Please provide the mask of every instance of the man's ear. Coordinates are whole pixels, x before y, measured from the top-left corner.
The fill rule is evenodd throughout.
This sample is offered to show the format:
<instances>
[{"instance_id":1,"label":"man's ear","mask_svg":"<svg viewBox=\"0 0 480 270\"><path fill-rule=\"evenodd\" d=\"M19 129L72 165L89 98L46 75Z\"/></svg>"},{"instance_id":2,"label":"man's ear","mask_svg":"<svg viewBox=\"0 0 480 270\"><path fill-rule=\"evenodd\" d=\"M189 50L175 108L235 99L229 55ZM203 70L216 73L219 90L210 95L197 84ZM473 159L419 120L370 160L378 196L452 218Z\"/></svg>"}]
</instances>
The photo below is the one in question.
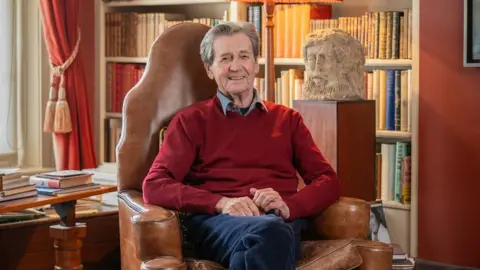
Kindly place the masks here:
<instances>
[{"instance_id":1,"label":"man's ear","mask_svg":"<svg viewBox=\"0 0 480 270\"><path fill-rule=\"evenodd\" d=\"M207 65L209 64L204 64L204 66L206 70L207 74L210 79L214 79L214 76L212 71L211 70L211 66Z\"/></svg>"},{"instance_id":2,"label":"man's ear","mask_svg":"<svg viewBox=\"0 0 480 270\"><path fill-rule=\"evenodd\" d=\"M254 68L255 74L256 75L258 75L260 68L260 64L259 66L258 59L255 64L255 70Z\"/></svg>"}]
</instances>

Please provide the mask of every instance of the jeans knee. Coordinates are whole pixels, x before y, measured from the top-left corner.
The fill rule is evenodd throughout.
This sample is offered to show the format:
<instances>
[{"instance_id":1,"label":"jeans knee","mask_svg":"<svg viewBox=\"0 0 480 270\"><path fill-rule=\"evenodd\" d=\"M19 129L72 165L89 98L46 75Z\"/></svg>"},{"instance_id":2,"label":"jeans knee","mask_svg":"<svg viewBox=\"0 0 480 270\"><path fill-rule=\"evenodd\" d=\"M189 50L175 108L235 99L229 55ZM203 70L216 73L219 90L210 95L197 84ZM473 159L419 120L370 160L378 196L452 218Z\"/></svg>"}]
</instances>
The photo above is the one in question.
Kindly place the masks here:
<instances>
[{"instance_id":1,"label":"jeans knee","mask_svg":"<svg viewBox=\"0 0 480 270\"><path fill-rule=\"evenodd\" d=\"M270 243L275 243L280 248L284 246L289 246L293 244L295 239L294 231L290 226L285 223L280 219L268 218L257 224L254 229L256 234L260 234L265 242Z\"/></svg>"}]
</instances>

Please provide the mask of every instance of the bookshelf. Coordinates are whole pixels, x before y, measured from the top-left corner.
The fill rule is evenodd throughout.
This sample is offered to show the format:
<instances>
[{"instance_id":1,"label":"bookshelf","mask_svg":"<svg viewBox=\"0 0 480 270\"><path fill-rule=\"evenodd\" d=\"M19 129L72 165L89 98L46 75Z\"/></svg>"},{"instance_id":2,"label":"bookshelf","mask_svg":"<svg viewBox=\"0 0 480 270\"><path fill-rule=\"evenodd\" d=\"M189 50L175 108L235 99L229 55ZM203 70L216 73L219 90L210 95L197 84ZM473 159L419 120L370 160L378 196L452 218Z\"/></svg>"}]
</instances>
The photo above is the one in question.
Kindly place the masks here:
<instances>
[{"instance_id":1,"label":"bookshelf","mask_svg":"<svg viewBox=\"0 0 480 270\"><path fill-rule=\"evenodd\" d=\"M161 6L159 5L165 6L172 5L170 6L177 5L175 6L182 5L203 4L207 4L226 3L226 0L135 0L131 1L125 0L127 1L120 1L116 2L114 1L106 3L104 7L127 7L150 6Z\"/></svg>"},{"instance_id":2,"label":"bookshelf","mask_svg":"<svg viewBox=\"0 0 480 270\"><path fill-rule=\"evenodd\" d=\"M110 110L107 82L109 80L108 65L127 64L137 68L143 66L147 63L148 44L142 44L147 47L140 53L131 53L127 56L121 53L107 53L110 40L104 38L108 32L106 25L107 13L114 12L132 12L183 13L186 19L210 18L234 20L249 20L248 5L243 3L215 0L132 0L128 1L112 1L108 2L96 1L96 41L96 65L98 69L96 81L96 123L97 151L101 167L107 168L110 172L116 163L107 157L115 145L110 142L109 121L116 121L116 128L121 131L121 105L114 111ZM412 12L411 27L412 34L410 54L409 58L389 59L367 58L365 66L365 72L373 72L377 70L411 70L409 81L410 87L409 100L410 120L409 129L405 131L377 129L376 135L378 145L383 143L394 144L398 142L408 142L411 146L411 201L409 205L402 204L394 201L386 201L385 206L389 214L396 217L395 221L411 225L406 228L400 228L396 234L400 235L402 247L412 256L416 256L417 230L417 176L418 166L417 162L418 120L418 27L419 20L418 7L419 0L399 0L395 1L375 0L344 0L343 4L333 4L332 18L345 17L361 17L367 12L394 11L401 11L410 8ZM297 54L293 57L276 57L274 61L276 77L281 77L281 72L291 69L302 70L304 65L303 59ZM261 70L259 76L263 76L265 60L260 57ZM136 78L142 75L140 70ZM119 132L113 135L118 136Z\"/></svg>"},{"instance_id":3,"label":"bookshelf","mask_svg":"<svg viewBox=\"0 0 480 270\"><path fill-rule=\"evenodd\" d=\"M365 65L366 68L410 68L412 64L412 60L410 59L386 60L388 59L367 59ZM109 62L126 63L140 63L144 64L148 61L146 57L105 57L105 61ZM305 61L301 58L276 58L273 63L277 66L303 66ZM264 58L259 58L258 62L261 66L265 64Z\"/></svg>"},{"instance_id":4,"label":"bookshelf","mask_svg":"<svg viewBox=\"0 0 480 270\"><path fill-rule=\"evenodd\" d=\"M392 140L397 141L395 140L402 141L411 141L412 134L410 132L398 131L378 130L377 129L376 134L378 141L387 140Z\"/></svg>"},{"instance_id":5,"label":"bookshelf","mask_svg":"<svg viewBox=\"0 0 480 270\"><path fill-rule=\"evenodd\" d=\"M366 59L365 68L411 68L411 59L397 59L393 60L381 59ZM275 58L273 63L277 66L304 66L304 60L301 58ZM263 58L259 58L259 65L263 65L265 62Z\"/></svg>"}]
</instances>

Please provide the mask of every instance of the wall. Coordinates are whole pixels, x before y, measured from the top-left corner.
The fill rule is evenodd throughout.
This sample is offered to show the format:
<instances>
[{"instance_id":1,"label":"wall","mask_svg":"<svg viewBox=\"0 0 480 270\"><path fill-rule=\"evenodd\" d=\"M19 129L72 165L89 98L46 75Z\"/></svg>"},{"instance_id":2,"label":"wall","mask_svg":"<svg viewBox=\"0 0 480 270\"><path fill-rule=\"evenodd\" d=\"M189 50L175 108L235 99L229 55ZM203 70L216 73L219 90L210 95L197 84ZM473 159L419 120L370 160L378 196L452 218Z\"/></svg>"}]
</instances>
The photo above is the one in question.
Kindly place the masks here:
<instances>
[{"instance_id":1,"label":"wall","mask_svg":"<svg viewBox=\"0 0 480 270\"><path fill-rule=\"evenodd\" d=\"M480 69L462 67L463 35L463 0L436 0L434 1L420 1L420 59L419 82L419 148L418 203L418 257L421 259L463 266L480 267L480 231L478 227L480 220L480 204L477 199L480 189Z\"/></svg>"}]
</instances>

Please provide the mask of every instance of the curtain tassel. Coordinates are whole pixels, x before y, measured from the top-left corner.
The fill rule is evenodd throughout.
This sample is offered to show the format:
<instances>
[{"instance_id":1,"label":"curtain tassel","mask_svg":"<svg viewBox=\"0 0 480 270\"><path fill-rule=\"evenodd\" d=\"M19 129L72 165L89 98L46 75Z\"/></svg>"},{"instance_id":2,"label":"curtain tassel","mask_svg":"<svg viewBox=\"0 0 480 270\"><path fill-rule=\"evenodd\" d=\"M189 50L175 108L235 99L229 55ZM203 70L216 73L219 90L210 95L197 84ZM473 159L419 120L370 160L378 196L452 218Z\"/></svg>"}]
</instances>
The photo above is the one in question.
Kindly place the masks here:
<instances>
[{"instance_id":1,"label":"curtain tassel","mask_svg":"<svg viewBox=\"0 0 480 270\"><path fill-rule=\"evenodd\" d=\"M70 109L66 97L65 71L72 63L75 59L78 53L81 37L80 29L78 27L78 37L73 51L69 58L62 65L54 66L52 62L50 64L52 69L51 88L50 86L49 101L47 102L44 123L44 132L67 133L72 132L72 123ZM59 76L60 80L58 90L57 87L57 80ZM56 94L58 91L58 98L56 98Z\"/></svg>"},{"instance_id":2,"label":"curtain tassel","mask_svg":"<svg viewBox=\"0 0 480 270\"><path fill-rule=\"evenodd\" d=\"M56 105L56 96L57 88L56 90L55 79L52 75L51 82L49 93L49 99L46 105L45 114L44 124L43 128L44 132L53 132L54 128L54 124Z\"/></svg>"},{"instance_id":3,"label":"curtain tassel","mask_svg":"<svg viewBox=\"0 0 480 270\"><path fill-rule=\"evenodd\" d=\"M56 102L55 111L54 132L59 133L68 133L72 131L72 127L70 110L68 104L66 100L66 95L64 79L64 75L62 73L60 85L58 93L58 101Z\"/></svg>"}]
</instances>

